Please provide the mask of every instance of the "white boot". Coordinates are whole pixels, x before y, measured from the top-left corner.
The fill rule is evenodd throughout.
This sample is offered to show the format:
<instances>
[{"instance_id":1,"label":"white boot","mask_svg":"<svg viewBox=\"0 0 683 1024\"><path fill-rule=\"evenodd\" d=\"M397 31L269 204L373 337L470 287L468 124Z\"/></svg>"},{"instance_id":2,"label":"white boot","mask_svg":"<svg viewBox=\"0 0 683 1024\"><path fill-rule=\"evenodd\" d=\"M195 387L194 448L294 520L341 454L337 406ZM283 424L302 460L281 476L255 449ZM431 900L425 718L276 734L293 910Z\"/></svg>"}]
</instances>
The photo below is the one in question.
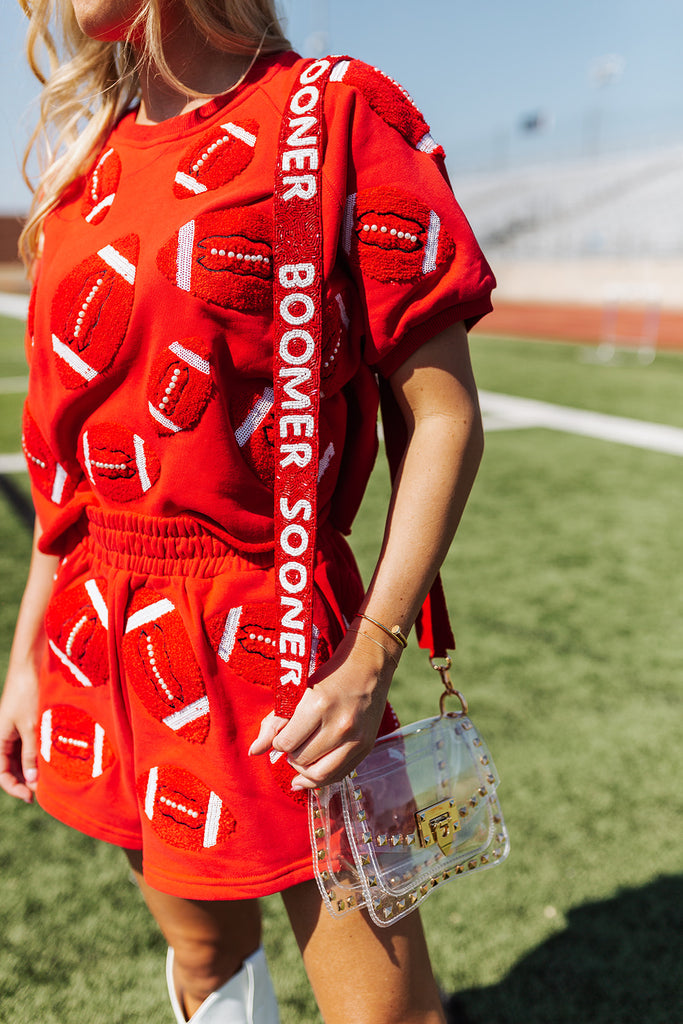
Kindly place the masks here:
<instances>
[{"instance_id":1,"label":"white boot","mask_svg":"<svg viewBox=\"0 0 683 1024\"><path fill-rule=\"evenodd\" d=\"M223 985L208 996L190 1019L190 1024L279 1024L278 1007L263 948L261 947L245 961L240 970ZM173 978L173 949L169 947L167 956L166 969L167 986L172 1007L178 1024L186 1024L186 1019L178 999Z\"/></svg>"}]
</instances>

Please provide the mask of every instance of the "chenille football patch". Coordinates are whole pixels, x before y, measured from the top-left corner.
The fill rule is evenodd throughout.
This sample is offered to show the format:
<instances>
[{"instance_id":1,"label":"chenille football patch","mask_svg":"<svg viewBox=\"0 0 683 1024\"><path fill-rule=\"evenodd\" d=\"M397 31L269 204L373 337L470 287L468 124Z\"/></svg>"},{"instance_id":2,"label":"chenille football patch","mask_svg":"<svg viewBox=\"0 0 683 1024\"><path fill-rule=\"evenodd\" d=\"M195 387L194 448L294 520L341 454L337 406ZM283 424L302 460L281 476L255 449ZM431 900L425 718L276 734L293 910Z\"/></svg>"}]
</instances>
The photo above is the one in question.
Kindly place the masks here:
<instances>
[{"instance_id":1,"label":"chenille football patch","mask_svg":"<svg viewBox=\"0 0 683 1024\"><path fill-rule=\"evenodd\" d=\"M272 488L274 481L274 414L273 409L274 395L272 385L264 383L263 387L255 392L251 391L233 396L230 401L230 414L236 441L246 462L254 473L268 486Z\"/></svg>"},{"instance_id":2,"label":"chenille football patch","mask_svg":"<svg viewBox=\"0 0 683 1024\"><path fill-rule=\"evenodd\" d=\"M234 607L207 620L206 627L209 638L220 660L226 663L237 675L250 682L277 688L281 671L277 643L279 620L276 606L271 603L253 603ZM330 646L315 624L312 629L311 657L309 667L310 675L330 658Z\"/></svg>"},{"instance_id":3,"label":"chenille football patch","mask_svg":"<svg viewBox=\"0 0 683 1024\"><path fill-rule=\"evenodd\" d=\"M115 762L114 752L102 726L83 710L69 705L54 705L43 712L40 721L40 752L43 760L60 775L67 779L80 782L99 778Z\"/></svg>"},{"instance_id":4,"label":"chenille football patch","mask_svg":"<svg viewBox=\"0 0 683 1024\"><path fill-rule=\"evenodd\" d=\"M67 504L75 492L77 482L55 458L31 414L25 404L22 425L22 447L32 483L43 495L56 505L63 506Z\"/></svg>"},{"instance_id":5,"label":"chenille football patch","mask_svg":"<svg viewBox=\"0 0 683 1024\"><path fill-rule=\"evenodd\" d=\"M331 382L334 377L341 369L343 357L349 351L346 342L350 321L346 303L342 293L337 293L325 303L323 318L323 333L320 371L323 388Z\"/></svg>"},{"instance_id":6,"label":"chenille football patch","mask_svg":"<svg viewBox=\"0 0 683 1024\"><path fill-rule=\"evenodd\" d=\"M45 619L45 626L49 649L65 670L65 678L75 686L88 688L104 685L109 682L108 651L108 618L106 581L100 578L93 578L59 593L50 602Z\"/></svg>"},{"instance_id":7,"label":"chenille football patch","mask_svg":"<svg viewBox=\"0 0 683 1024\"><path fill-rule=\"evenodd\" d=\"M83 434L81 440L83 466L94 488L105 497L118 502L127 502L141 498L156 482L160 473L160 461L141 436L118 424L105 423L88 428Z\"/></svg>"},{"instance_id":8,"label":"chenille football patch","mask_svg":"<svg viewBox=\"0 0 683 1024\"><path fill-rule=\"evenodd\" d=\"M233 395L230 401L230 414L236 442L247 465L267 487L273 488L275 477L275 454L273 433L275 426L273 402L274 398L272 385L264 383L260 390ZM334 315L331 316L324 340L323 355L328 378L334 373L340 347L342 326L340 320L336 331ZM321 425L318 481L328 469L336 452L330 436L329 426L324 421ZM331 314L339 309L333 299L328 308Z\"/></svg>"},{"instance_id":9,"label":"chenille football patch","mask_svg":"<svg viewBox=\"0 0 683 1024\"><path fill-rule=\"evenodd\" d=\"M250 682L272 687L276 687L279 676L279 659L277 653L277 635L278 619L276 607L271 603L253 603L234 607L207 620L206 625L207 632L220 660L226 663L237 675Z\"/></svg>"},{"instance_id":10,"label":"chenille football patch","mask_svg":"<svg viewBox=\"0 0 683 1024\"><path fill-rule=\"evenodd\" d=\"M163 765L153 767L138 778L137 787L139 800L152 827L162 840L173 846L198 852L224 843L235 829L236 821L221 797L190 772L175 765Z\"/></svg>"},{"instance_id":11,"label":"chenille football patch","mask_svg":"<svg viewBox=\"0 0 683 1024\"><path fill-rule=\"evenodd\" d=\"M185 198L216 189L228 183L244 171L253 158L258 132L257 122L250 119L240 122L227 122L213 128L205 133L186 150L176 172L173 188L175 197Z\"/></svg>"},{"instance_id":12,"label":"chenille football patch","mask_svg":"<svg viewBox=\"0 0 683 1024\"><path fill-rule=\"evenodd\" d=\"M128 610L121 650L125 673L142 704L153 717L180 737L192 743L204 743L208 735L210 726L210 707L202 675L181 617L172 602L154 591L144 589L136 592Z\"/></svg>"},{"instance_id":13,"label":"chenille football patch","mask_svg":"<svg viewBox=\"0 0 683 1024\"><path fill-rule=\"evenodd\" d=\"M159 252L157 261L160 271L180 289L222 307L250 313L268 312L272 305L272 221L256 211L237 209L204 213L184 224Z\"/></svg>"},{"instance_id":14,"label":"chenille football patch","mask_svg":"<svg viewBox=\"0 0 683 1024\"><path fill-rule=\"evenodd\" d=\"M375 187L347 197L344 221L342 243L351 263L369 277L388 283L400 283L418 280L451 261L455 252L455 245L437 213L411 195L393 187Z\"/></svg>"},{"instance_id":15,"label":"chenille football patch","mask_svg":"<svg viewBox=\"0 0 683 1024\"><path fill-rule=\"evenodd\" d=\"M429 127L407 91L399 84L379 69L361 61L344 59L338 62L330 76L330 82L342 82L357 89L363 96L371 107L388 125L396 130L415 148L425 153L443 156L444 152L431 136Z\"/></svg>"},{"instance_id":16,"label":"chenille football patch","mask_svg":"<svg viewBox=\"0 0 683 1024\"><path fill-rule=\"evenodd\" d=\"M111 366L124 340L132 310L139 248L138 236L131 234L104 247L77 265L57 288L51 311L52 347L56 357L60 378L65 387L72 389L86 385Z\"/></svg>"},{"instance_id":17,"label":"chenille football patch","mask_svg":"<svg viewBox=\"0 0 683 1024\"><path fill-rule=\"evenodd\" d=\"M177 432L191 430L198 424L214 392L208 346L199 338L186 338L172 343L157 356L151 370L147 394L149 412L154 420L158 434L168 436Z\"/></svg>"},{"instance_id":18,"label":"chenille football patch","mask_svg":"<svg viewBox=\"0 0 683 1024\"><path fill-rule=\"evenodd\" d=\"M114 148L109 147L99 158L87 180L82 203L82 214L87 223L95 225L100 223L106 216L114 201L121 174L121 160Z\"/></svg>"}]
</instances>

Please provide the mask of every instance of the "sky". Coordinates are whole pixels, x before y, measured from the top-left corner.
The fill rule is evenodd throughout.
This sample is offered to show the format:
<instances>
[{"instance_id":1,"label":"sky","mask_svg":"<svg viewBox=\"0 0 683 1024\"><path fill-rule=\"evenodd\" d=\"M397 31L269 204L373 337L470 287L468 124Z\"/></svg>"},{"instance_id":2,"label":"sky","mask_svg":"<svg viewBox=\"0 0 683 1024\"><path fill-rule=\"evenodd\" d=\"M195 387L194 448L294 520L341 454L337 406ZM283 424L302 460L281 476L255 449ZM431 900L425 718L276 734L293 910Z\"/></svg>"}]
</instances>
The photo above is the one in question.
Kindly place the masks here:
<instances>
[{"instance_id":1,"label":"sky","mask_svg":"<svg viewBox=\"0 0 683 1024\"><path fill-rule=\"evenodd\" d=\"M289 38L299 52L316 56L323 52L352 55L381 68L408 89L446 151L452 176L542 160L576 158L618 148L636 148L683 141L683 3L679 0L493 0L477 3L454 0L280 0ZM16 0L0 0L0 123L6 142L0 150L0 212L22 212L29 199L18 169L35 114L36 87L23 58L24 17ZM525 119L539 126L526 132L519 127Z\"/></svg>"}]
</instances>

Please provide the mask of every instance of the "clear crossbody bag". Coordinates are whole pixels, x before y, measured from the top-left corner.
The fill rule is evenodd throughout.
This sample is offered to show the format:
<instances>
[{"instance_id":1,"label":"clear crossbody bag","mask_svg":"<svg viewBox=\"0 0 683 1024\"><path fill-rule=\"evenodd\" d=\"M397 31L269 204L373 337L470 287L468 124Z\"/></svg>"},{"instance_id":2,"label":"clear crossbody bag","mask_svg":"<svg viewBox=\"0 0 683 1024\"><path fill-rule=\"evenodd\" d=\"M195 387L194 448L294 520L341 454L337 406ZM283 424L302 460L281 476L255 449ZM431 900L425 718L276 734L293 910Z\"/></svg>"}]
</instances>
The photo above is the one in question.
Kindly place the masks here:
<instances>
[{"instance_id":1,"label":"clear crossbody bag","mask_svg":"<svg viewBox=\"0 0 683 1024\"><path fill-rule=\"evenodd\" d=\"M446 687L439 716L412 723L378 739L370 755L348 776L338 783L310 792L309 815L316 878L326 907L335 917L364 906L378 926L390 926L417 907L443 884L465 874L502 864L509 852L509 839L497 795L499 779L488 747L468 716L465 698L452 688L446 669L440 668ZM454 713L445 712L444 699L451 693L461 701L461 709Z\"/></svg>"}]
</instances>

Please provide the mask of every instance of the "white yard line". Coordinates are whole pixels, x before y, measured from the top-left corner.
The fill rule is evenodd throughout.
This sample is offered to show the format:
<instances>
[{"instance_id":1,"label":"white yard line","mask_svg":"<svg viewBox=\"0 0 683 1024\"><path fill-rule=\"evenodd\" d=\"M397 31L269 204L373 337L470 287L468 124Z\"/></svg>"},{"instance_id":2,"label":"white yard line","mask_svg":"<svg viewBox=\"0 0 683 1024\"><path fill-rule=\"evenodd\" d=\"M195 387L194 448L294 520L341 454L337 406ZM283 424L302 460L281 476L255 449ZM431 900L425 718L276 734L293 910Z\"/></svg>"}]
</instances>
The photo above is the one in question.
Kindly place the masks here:
<instances>
[{"instance_id":1,"label":"white yard line","mask_svg":"<svg viewBox=\"0 0 683 1024\"><path fill-rule=\"evenodd\" d=\"M0 455L0 475L7 474L21 473L26 471L26 463L23 453L9 454Z\"/></svg>"},{"instance_id":2,"label":"white yard line","mask_svg":"<svg viewBox=\"0 0 683 1024\"><path fill-rule=\"evenodd\" d=\"M655 423L620 417L485 391L480 391L480 400L486 432L535 428L544 428L604 440L668 454L683 456L683 429ZM0 474L24 472L26 468L23 453L0 455ZM0 378L0 394L8 381L18 381L20 378Z\"/></svg>"},{"instance_id":3,"label":"white yard line","mask_svg":"<svg viewBox=\"0 0 683 1024\"><path fill-rule=\"evenodd\" d=\"M29 297L24 295L0 292L0 315L6 316L22 320L26 319L28 311Z\"/></svg>"},{"instance_id":4,"label":"white yard line","mask_svg":"<svg viewBox=\"0 0 683 1024\"><path fill-rule=\"evenodd\" d=\"M0 394L21 394L26 392L28 387L28 376L23 377L0 377Z\"/></svg>"},{"instance_id":5,"label":"white yard line","mask_svg":"<svg viewBox=\"0 0 683 1024\"><path fill-rule=\"evenodd\" d=\"M486 431L507 429L545 428L628 445L654 451L683 456L683 429L665 425L561 406L539 401L484 391L479 393Z\"/></svg>"}]
</instances>

